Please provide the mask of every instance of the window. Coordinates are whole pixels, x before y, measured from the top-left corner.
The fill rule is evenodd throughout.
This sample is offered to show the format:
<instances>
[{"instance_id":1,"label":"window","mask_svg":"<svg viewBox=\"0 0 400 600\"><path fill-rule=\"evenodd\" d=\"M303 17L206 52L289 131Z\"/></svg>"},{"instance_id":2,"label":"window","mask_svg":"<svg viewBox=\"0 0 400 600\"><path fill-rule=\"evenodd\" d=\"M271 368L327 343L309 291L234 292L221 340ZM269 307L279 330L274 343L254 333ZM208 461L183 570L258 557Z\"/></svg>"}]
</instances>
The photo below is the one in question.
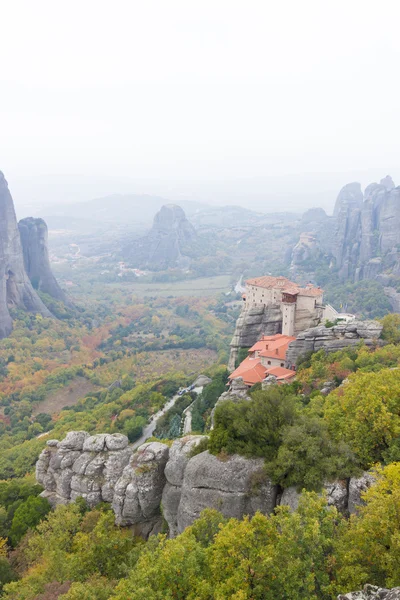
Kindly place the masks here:
<instances>
[{"instance_id":1,"label":"window","mask_svg":"<svg viewBox=\"0 0 400 600\"><path fill-rule=\"evenodd\" d=\"M284 363L281 363L280 366L283 367L284 367Z\"/></svg>"},{"instance_id":2,"label":"window","mask_svg":"<svg viewBox=\"0 0 400 600\"><path fill-rule=\"evenodd\" d=\"M271 365L271 361L268 361L268 364Z\"/></svg>"}]
</instances>

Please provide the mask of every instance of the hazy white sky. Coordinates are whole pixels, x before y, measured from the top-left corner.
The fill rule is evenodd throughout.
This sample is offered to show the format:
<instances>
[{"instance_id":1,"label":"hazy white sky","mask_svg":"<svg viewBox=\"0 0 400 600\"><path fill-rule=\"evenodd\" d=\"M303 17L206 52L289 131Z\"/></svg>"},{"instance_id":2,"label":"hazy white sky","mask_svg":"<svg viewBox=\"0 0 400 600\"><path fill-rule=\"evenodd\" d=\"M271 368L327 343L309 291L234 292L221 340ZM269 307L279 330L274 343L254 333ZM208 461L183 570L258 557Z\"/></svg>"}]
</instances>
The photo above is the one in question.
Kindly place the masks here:
<instances>
[{"instance_id":1,"label":"hazy white sky","mask_svg":"<svg viewBox=\"0 0 400 600\"><path fill-rule=\"evenodd\" d=\"M216 179L276 175L287 173L342 171L383 167L384 173L399 164L400 128L400 1L394 0L125 0L0 0L1 29L0 40L0 167L10 179L19 175L72 173L162 179Z\"/></svg>"}]
</instances>

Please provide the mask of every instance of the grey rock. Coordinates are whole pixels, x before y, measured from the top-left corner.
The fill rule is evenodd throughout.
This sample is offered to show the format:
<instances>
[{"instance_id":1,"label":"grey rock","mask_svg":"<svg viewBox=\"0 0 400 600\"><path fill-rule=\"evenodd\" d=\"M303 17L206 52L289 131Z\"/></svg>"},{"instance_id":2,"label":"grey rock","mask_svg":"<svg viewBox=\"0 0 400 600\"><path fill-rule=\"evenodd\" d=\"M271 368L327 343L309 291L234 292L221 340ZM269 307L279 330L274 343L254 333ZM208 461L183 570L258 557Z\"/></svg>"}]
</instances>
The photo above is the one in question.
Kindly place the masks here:
<instances>
[{"instance_id":1,"label":"grey rock","mask_svg":"<svg viewBox=\"0 0 400 600\"><path fill-rule=\"evenodd\" d=\"M55 439L51 439L46 442L46 445L50 447L54 447L58 446L59 442L59 440Z\"/></svg>"},{"instance_id":2,"label":"grey rock","mask_svg":"<svg viewBox=\"0 0 400 600\"><path fill-rule=\"evenodd\" d=\"M57 495L68 500L71 494L71 484L72 478L74 474L73 469L67 468L59 471L61 472L55 474L56 486L56 490Z\"/></svg>"},{"instance_id":3,"label":"grey rock","mask_svg":"<svg viewBox=\"0 0 400 600\"><path fill-rule=\"evenodd\" d=\"M61 460L59 464L59 468L62 469L68 468L73 466L74 462L78 459L80 455L80 451L79 450L73 451L72 450L62 454L60 451L57 453L60 458L61 456Z\"/></svg>"},{"instance_id":4,"label":"grey rock","mask_svg":"<svg viewBox=\"0 0 400 600\"><path fill-rule=\"evenodd\" d=\"M177 486L182 486L185 470L190 458L191 451L199 444L201 440L205 439L208 436L196 435L191 435L175 440L172 444L169 451L169 458L165 468L165 477L170 484Z\"/></svg>"},{"instance_id":5,"label":"grey rock","mask_svg":"<svg viewBox=\"0 0 400 600\"><path fill-rule=\"evenodd\" d=\"M35 288L44 292L56 299L68 304L71 304L66 295L60 287L51 270L48 251L48 232L46 222L42 219L29 217L19 221L18 226L21 239L25 269L28 276Z\"/></svg>"},{"instance_id":6,"label":"grey rock","mask_svg":"<svg viewBox=\"0 0 400 600\"><path fill-rule=\"evenodd\" d=\"M205 375L201 374L202 375L199 375L193 383L193 386L196 387L204 387L213 381L212 380L212 379Z\"/></svg>"},{"instance_id":7,"label":"grey rock","mask_svg":"<svg viewBox=\"0 0 400 600\"><path fill-rule=\"evenodd\" d=\"M242 377L237 377L231 381L229 389L221 394L211 412L211 423L213 429L214 423L214 419L216 408L226 401L230 401L237 402L243 400L250 400L249 389L247 385L244 382Z\"/></svg>"},{"instance_id":8,"label":"grey rock","mask_svg":"<svg viewBox=\"0 0 400 600\"><path fill-rule=\"evenodd\" d=\"M117 434L105 435L105 445L107 450L121 450L127 447L129 443L128 437L122 434L116 433Z\"/></svg>"},{"instance_id":9,"label":"grey rock","mask_svg":"<svg viewBox=\"0 0 400 600\"><path fill-rule=\"evenodd\" d=\"M171 484L167 481L164 487L161 500L162 514L168 525L170 537L176 537L178 534L178 512L181 499L182 490L182 486L176 486Z\"/></svg>"},{"instance_id":10,"label":"grey rock","mask_svg":"<svg viewBox=\"0 0 400 600\"><path fill-rule=\"evenodd\" d=\"M106 434L98 434L89 437L84 440L83 447L83 451L94 452L102 452L105 448L105 444Z\"/></svg>"},{"instance_id":11,"label":"grey rock","mask_svg":"<svg viewBox=\"0 0 400 600\"><path fill-rule=\"evenodd\" d=\"M82 452L78 458L74 463L72 468L74 473L78 474L79 475L84 475L89 464L93 459L93 454L90 452Z\"/></svg>"},{"instance_id":12,"label":"grey rock","mask_svg":"<svg viewBox=\"0 0 400 600\"><path fill-rule=\"evenodd\" d=\"M162 502L163 515L168 524L171 538L177 535L177 519L183 481L186 468L189 461L191 451L207 436L188 436L174 441L170 448L168 461L165 467L166 484L163 491Z\"/></svg>"},{"instance_id":13,"label":"grey rock","mask_svg":"<svg viewBox=\"0 0 400 600\"><path fill-rule=\"evenodd\" d=\"M330 483L326 483L323 487L323 491L326 495L328 506L335 506L339 512L345 513L347 511L348 501L347 483L344 479L343 481L335 481ZM301 493L297 491L296 487L292 486L284 489L279 504L282 505L286 505L290 507L291 511L297 510Z\"/></svg>"},{"instance_id":14,"label":"grey rock","mask_svg":"<svg viewBox=\"0 0 400 600\"><path fill-rule=\"evenodd\" d=\"M141 445L132 456L130 462L125 468L121 476L115 484L112 506L116 516L116 523L120 525L131 525L148 521L158 521L161 516L160 507L163 489L166 482L164 471L169 452L169 447L156 441Z\"/></svg>"},{"instance_id":15,"label":"grey rock","mask_svg":"<svg viewBox=\"0 0 400 600\"><path fill-rule=\"evenodd\" d=\"M188 268L190 261L186 251L197 238L196 232L192 224L188 221L182 208L172 203L162 206L159 212L155 215L152 228L146 236L126 246L123 250L126 259L136 266L143 268L149 268L153 270L163 270L172 267Z\"/></svg>"},{"instance_id":16,"label":"grey rock","mask_svg":"<svg viewBox=\"0 0 400 600\"><path fill-rule=\"evenodd\" d=\"M323 349L327 352L334 352L338 350L357 345L361 340L368 346L372 346L383 343L379 340L382 330L382 326L379 322L372 320L354 321L350 324L346 325L339 325L329 328L322 326L308 329L297 336L295 341L290 343L286 356L286 366L291 367L296 366L299 358L309 351L314 352ZM350 338L348 334L352 334Z\"/></svg>"},{"instance_id":17,"label":"grey rock","mask_svg":"<svg viewBox=\"0 0 400 600\"><path fill-rule=\"evenodd\" d=\"M237 320L233 337L230 344L231 349L228 367L230 371L234 370L239 348L250 347L256 343L262 335L273 335L280 332L282 328L282 315L279 304L262 307L255 307L243 308Z\"/></svg>"},{"instance_id":18,"label":"grey rock","mask_svg":"<svg viewBox=\"0 0 400 600\"><path fill-rule=\"evenodd\" d=\"M33 288L25 269L21 242L12 198L7 183L2 172L0 170L0 339L6 337L12 330L12 321L9 311L9 306L40 314L46 317L52 316Z\"/></svg>"},{"instance_id":19,"label":"grey rock","mask_svg":"<svg viewBox=\"0 0 400 600\"><path fill-rule=\"evenodd\" d=\"M400 587L392 588L393 589L382 588L375 586L367 584L362 591L353 592L341 595L338 596L338 600L400 600Z\"/></svg>"},{"instance_id":20,"label":"grey rock","mask_svg":"<svg viewBox=\"0 0 400 600\"><path fill-rule=\"evenodd\" d=\"M266 477L263 470L264 461L260 459L246 459L237 455L229 457L226 461L222 461L207 452L204 452L190 459L185 471L181 499L178 510L177 527L180 533L199 517L202 510L206 508L215 508L228 517L242 518L245 514L252 515L258 510L266 514L272 513L276 503L277 489Z\"/></svg>"},{"instance_id":21,"label":"grey rock","mask_svg":"<svg viewBox=\"0 0 400 600\"><path fill-rule=\"evenodd\" d=\"M351 478L349 482L349 490L348 509L350 514L355 514L359 506L363 505L362 495L376 480L374 476L369 472L364 472L361 477L355 478Z\"/></svg>"},{"instance_id":22,"label":"grey rock","mask_svg":"<svg viewBox=\"0 0 400 600\"><path fill-rule=\"evenodd\" d=\"M72 431L68 432L66 438L60 442L57 447L63 449L78 450L82 451L84 442L89 436L88 432L83 431Z\"/></svg>"}]
</instances>

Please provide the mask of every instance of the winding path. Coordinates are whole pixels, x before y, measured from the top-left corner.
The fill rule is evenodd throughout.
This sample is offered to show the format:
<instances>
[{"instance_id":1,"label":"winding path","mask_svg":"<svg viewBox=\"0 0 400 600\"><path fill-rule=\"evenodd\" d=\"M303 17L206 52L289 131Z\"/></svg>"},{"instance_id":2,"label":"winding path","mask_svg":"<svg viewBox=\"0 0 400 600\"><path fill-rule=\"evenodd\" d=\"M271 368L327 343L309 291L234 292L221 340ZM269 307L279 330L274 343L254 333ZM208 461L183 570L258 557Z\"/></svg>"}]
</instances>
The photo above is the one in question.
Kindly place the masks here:
<instances>
[{"instance_id":1,"label":"winding path","mask_svg":"<svg viewBox=\"0 0 400 600\"><path fill-rule=\"evenodd\" d=\"M164 405L162 409L155 414L153 416L150 423L144 427L141 437L132 444L133 449L136 449L146 441L146 439L152 436L157 425L157 421L171 408L172 408L177 400L180 396L176 394Z\"/></svg>"}]
</instances>

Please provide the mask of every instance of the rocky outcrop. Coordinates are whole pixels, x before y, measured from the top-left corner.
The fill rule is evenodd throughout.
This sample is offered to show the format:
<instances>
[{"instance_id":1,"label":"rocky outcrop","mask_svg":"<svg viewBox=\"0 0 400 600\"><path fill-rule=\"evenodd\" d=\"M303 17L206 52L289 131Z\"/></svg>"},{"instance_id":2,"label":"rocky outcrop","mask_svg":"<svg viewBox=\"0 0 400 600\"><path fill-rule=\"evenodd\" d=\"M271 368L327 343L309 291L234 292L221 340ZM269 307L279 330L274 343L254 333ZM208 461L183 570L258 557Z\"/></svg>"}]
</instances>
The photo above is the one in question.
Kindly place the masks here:
<instances>
[{"instance_id":1,"label":"rocky outcrop","mask_svg":"<svg viewBox=\"0 0 400 600\"><path fill-rule=\"evenodd\" d=\"M330 328L322 326L308 329L298 335L295 341L290 343L286 356L286 363L289 368L295 367L300 357L310 352L314 352L323 349L327 352L334 352L349 347L357 345L362 341L368 346L373 346L380 343L379 337L382 331L382 326L379 322L371 320L365 321L354 321L347 324L339 324Z\"/></svg>"},{"instance_id":2,"label":"rocky outcrop","mask_svg":"<svg viewBox=\"0 0 400 600\"><path fill-rule=\"evenodd\" d=\"M264 459L247 459L237 455L231 456L225 460L221 460L207 452L203 452L190 460L186 468L182 488L181 499L178 510L178 531L181 532L198 518L205 508L214 508L227 517L241 518L245 515L253 515L258 511L269 515L276 505L277 489L266 477L263 469Z\"/></svg>"},{"instance_id":3,"label":"rocky outcrop","mask_svg":"<svg viewBox=\"0 0 400 600\"><path fill-rule=\"evenodd\" d=\"M311 258L319 263L323 260L328 267L336 270L342 280L354 281L379 278L383 274L386 278L386 285L390 284L391 278L396 279L400 273L400 187L396 187L391 177L386 175L379 183L370 183L362 193L360 184L355 182L345 185L340 192L336 201L333 217L324 218L322 213L305 213L301 225L303 232L300 236L300 240L292 249L289 261L291 272L295 271L298 278L301 278L301 272L311 274L306 263Z\"/></svg>"},{"instance_id":4,"label":"rocky outcrop","mask_svg":"<svg viewBox=\"0 0 400 600\"><path fill-rule=\"evenodd\" d=\"M42 494L54 506L75 501L79 497L83 497L91 507L103 501L111 503L117 524L131 527L136 534L145 537L159 532L167 525L171 537L175 536L196 520L204 508L214 508L227 517L241 518L245 515L253 515L258 511L267 514L272 513L277 504L287 504L293 511L298 507L299 493L295 488L286 488L279 499L277 486L273 485L265 474L263 459L249 459L236 455L230 456L223 459L210 454L206 451L193 455L193 451L205 436L188 436L175 440L170 447L160 442L151 442L141 445L135 452L128 442L128 438L121 434L99 434L90 436L86 431L74 431L68 433L64 441L49 440L36 465L36 479L45 488ZM324 487L329 503L343 513L354 513L362 502L362 493L375 481L370 473L364 473L361 477L327 483Z\"/></svg>"},{"instance_id":5,"label":"rocky outcrop","mask_svg":"<svg viewBox=\"0 0 400 600\"><path fill-rule=\"evenodd\" d=\"M231 349L228 369L232 372L235 368L235 364L238 354L240 348L246 347L250 347L256 343L262 335L273 335L282 331L282 314L279 304L274 305L249 307L243 309L237 320L235 329L231 344Z\"/></svg>"},{"instance_id":6,"label":"rocky outcrop","mask_svg":"<svg viewBox=\"0 0 400 600\"><path fill-rule=\"evenodd\" d=\"M231 381L229 389L221 394L212 410L211 415L211 423L213 429L214 423L214 417L216 408L222 403L229 400L232 401L250 400L251 398L249 394L249 388L244 382L242 377L237 377Z\"/></svg>"},{"instance_id":7,"label":"rocky outcrop","mask_svg":"<svg viewBox=\"0 0 400 600\"><path fill-rule=\"evenodd\" d=\"M206 436L188 436L174 441L170 449L169 458L165 470L166 484L163 491L162 498L162 509L163 515L168 524L170 535L172 538L180 532L180 524L178 524L178 513L181 501L182 489L186 468L190 459L191 452L200 442Z\"/></svg>"},{"instance_id":8,"label":"rocky outcrop","mask_svg":"<svg viewBox=\"0 0 400 600\"><path fill-rule=\"evenodd\" d=\"M393 589L379 588L379 587L367 584L362 591L353 592L341 595L338 596L337 600L400 600L400 587L392 588Z\"/></svg>"},{"instance_id":9,"label":"rocky outcrop","mask_svg":"<svg viewBox=\"0 0 400 600\"><path fill-rule=\"evenodd\" d=\"M46 223L42 219L29 217L19 221L18 226L20 234L23 252L24 264L26 272L34 288L42 291L48 294L57 300L68 303L67 297L57 282L51 270L48 251L48 232Z\"/></svg>"},{"instance_id":10,"label":"rocky outcrop","mask_svg":"<svg viewBox=\"0 0 400 600\"><path fill-rule=\"evenodd\" d=\"M130 263L138 267L154 270L162 270L173 267L187 268L190 264L190 259L186 253L196 240L197 236L195 229L187 219L182 207L172 204L163 206L155 216L152 228L146 236L127 246L124 250L124 255Z\"/></svg>"},{"instance_id":11,"label":"rocky outcrop","mask_svg":"<svg viewBox=\"0 0 400 600\"><path fill-rule=\"evenodd\" d=\"M133 451L128 447L128 438L120 434L109 435L103 434L91 436L84 431L68 432L64 441L49 440L46 449L42 452L36 465L36 480L46 489L43 493L52 505L70 502L82 495L91 507L102 501L112 502L114 497L114 487L128 463Z\"/></svg>"},{"instance_id":12,"label":"rocky outcrop","mask_svg":"<svg viewBox=\"0 0 400 600\"><path fill-rule=\"evenodd\" d=\"M85 431L69 432L63 441L49 440L36 465L36 479L45 489L42 495L54 506L71 502L82 496L91 507L102 501L111 502L117 524L131 527L137 535L145 537L162 530L166 522L171 536L175 536L196 519L204 508L216 508L226 516L240 518L247 514L254 515L257 510L266 513L272 512L276 504L277 488L270 483L263 471L263 460L232 456L225 460L221 460L206 451L192 457L191 452L205 436L188 436L174 441L171 448L159 442L145 443L134 452L125 435L117 434L99 434L91 436Z\"/></svg>"},{"instance_id":13,"label":"rocky outcrop","mask_svg":"<svg viewBox=\"0 0 400 600\"><path fill-rule=\"evenodd\" d=\"M0 171L0 338L6 337L12 331L12 320L9 309L13 307L40 314L44 316L51 316L51 314L42 302L33 288L28 276L25 270L21 242L12 198L4 175Z\"/></svg>"},{"instance_id":14,"label":"rocky outcrop","mask_svg":"<svg viewBox=\"0 0 400 600\"><path fill-rule=\"evenodd\" d=\"M143 444L131 457L121 476L117 480L114 487L114 496L112 500L112 507L116 516L116 524L121 525L132 525L137 534L147 538L151 533L158 533L162 530L163 522L160 508L161 498L166 481L164 471L170 449L165 444L154 442Z\"/></svg>"},{"instance_id":15,"label":"rocky outcrop","mask_svg":"<svg viewBox=\"0 0 400 600\"><path fill-rule=\"evenodd\" d=\"M323 487L323 491L326 495L328 505L336 507L338 511L344 514L355 514L359 506L363 505L362 495L372 484L375 480L371 473L365 472L358 478L351 478L347 480L339 480L327 483ZM279 505L287 505L293 511L298 508L300 493L296 487L292 486L284 490L279 501Z\"/></svg>"},{"instance_id":16,"label":"rocky outcrop","mask_svg":"<svg viewBox=\"0 0 400 600\"><path fill-rule=\"evenodd\" d=\"M199 387L203 388L204 387L212 382L212 379L209 377L203 374L200 374L196 379L193 384L192 384L194 388L199 388Z\"/></svg>"}]
</instances>

